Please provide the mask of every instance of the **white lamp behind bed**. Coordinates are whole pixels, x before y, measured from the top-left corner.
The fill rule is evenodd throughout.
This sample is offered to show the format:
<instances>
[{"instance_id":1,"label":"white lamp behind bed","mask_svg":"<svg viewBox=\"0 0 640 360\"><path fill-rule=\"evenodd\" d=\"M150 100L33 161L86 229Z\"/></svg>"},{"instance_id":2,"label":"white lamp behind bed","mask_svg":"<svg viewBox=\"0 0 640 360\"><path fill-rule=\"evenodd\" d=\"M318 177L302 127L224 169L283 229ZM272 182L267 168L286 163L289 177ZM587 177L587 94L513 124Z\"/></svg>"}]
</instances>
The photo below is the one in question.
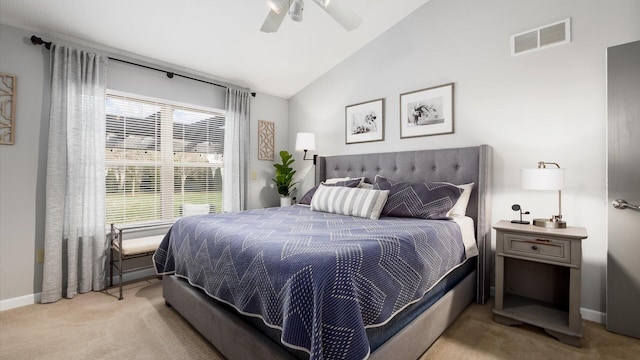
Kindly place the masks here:
<instances>
[{"instance_id":1,"label":"white lamp behind bed","mask_svg":"<svg viewBox=\"0 0 640 360\"><path fill-rule=\"evenodd\" d=\"M315 133L297 133L295 149L297 151L304 151L303 160L313 160L313 164L316 165L316 159L317 155L314 155L312 159L307 159L306 156L308 150L314 151L316 150Z\"/></svg>"}]
</instances>

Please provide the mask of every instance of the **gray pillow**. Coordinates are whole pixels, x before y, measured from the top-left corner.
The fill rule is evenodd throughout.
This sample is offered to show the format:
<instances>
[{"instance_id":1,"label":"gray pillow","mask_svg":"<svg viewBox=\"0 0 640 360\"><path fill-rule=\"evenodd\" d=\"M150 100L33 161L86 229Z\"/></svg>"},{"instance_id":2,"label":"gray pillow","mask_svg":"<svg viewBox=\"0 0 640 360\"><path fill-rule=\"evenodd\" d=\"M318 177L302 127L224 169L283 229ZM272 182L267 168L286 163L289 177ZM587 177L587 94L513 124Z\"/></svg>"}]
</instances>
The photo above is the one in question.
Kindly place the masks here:
<instances>
[{"instance_id":1,"label":"gray pillow","mask_svg":"<svg viewBox=\"0 0 640 360\"><path fill-rule=\"evenodd\" d=\"M417 182L393 182L381 176L377 175L374 180L374 189L385 190L389 190L388 199L382 211L382 216L405 217L410 217L439 220L440 219L452 219L446 215L453 207L457 200L462 194L463 190L453 184L442 182L429 182L425 183Z\"/></svg>"}]
</instances>

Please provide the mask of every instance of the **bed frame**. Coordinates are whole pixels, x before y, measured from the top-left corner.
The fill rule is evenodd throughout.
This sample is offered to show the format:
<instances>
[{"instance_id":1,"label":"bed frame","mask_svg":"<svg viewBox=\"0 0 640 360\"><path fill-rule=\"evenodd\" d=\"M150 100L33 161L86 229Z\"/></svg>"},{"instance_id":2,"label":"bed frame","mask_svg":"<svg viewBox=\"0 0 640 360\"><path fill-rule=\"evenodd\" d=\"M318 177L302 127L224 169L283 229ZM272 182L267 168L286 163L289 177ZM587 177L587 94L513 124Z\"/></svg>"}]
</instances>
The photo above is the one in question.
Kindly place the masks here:
<instances>
[{"instance_id":1,"label":"bed frame","mask_svg":"<svg viewBox=\"0 0 640 360\"><path fill-rule=\"evenodd\" d=\"M474 220L479 252L476 269L428 309L372 353L368 359L415 359L421 356L472 301L484 304L489 300L490 277L491 231L490 225L492 150L488 144L474 147L370 154L317 157L316 182L335 177L363 177L371 183L377 174L396 181L445 181L457 184L475 183L466 214ZM221 352L227 359L295 359L291 353L243 320L231 308L212 299L186 281L173 276L163 276L163 295L167 303L177 311Z\"/></svg>"}]
</instances>

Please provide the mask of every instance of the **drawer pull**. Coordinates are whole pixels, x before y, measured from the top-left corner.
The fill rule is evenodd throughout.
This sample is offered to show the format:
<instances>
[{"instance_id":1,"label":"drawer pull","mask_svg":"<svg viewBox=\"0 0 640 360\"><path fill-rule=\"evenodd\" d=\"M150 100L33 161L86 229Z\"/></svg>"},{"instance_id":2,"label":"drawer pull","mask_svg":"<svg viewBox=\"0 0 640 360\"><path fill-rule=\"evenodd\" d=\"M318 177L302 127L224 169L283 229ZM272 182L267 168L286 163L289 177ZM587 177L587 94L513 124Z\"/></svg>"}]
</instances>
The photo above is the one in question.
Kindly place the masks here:
<instances>
[{"instance_id":1,"label":"drawer pull","mask_svg":"<svg viewBox=\"0 0 640 360\"><path fill-rule=\"evenodd\" d=\"M535 245L534 244L531 248L533 249L531 250L538 250L538 247Z\"/></svg>"},{"instance_id":2,"label":"drawer pull","mask_svg":"<svg viewBox=\"0 0 640 360\"><path fill-rule=\"evenodd\" d=\"M558 244L551 243L549 240L544 240L544 242L542 242L542 245L549 246L562 247L562 245ZM532 244L541 244L541 242L540 240L536 240L534 241L522 241L524 242Z\"/></svg>"}]
</instances>

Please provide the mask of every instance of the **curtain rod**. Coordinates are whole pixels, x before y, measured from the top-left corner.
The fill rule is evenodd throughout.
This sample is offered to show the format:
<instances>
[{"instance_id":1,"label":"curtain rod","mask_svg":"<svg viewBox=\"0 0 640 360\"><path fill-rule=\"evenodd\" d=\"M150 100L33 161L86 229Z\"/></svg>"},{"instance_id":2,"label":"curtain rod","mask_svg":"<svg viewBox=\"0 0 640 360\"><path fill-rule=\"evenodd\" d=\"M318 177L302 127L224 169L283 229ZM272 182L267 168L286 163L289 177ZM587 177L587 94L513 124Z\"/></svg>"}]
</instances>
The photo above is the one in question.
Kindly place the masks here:
<instances>
[{"instance_id":1,"label":"curtain rod","mask_svg":"<svg viewBox=\"0 0 640 360\"><path fill-rule=\"evenodd\" d=\"M179 74L172 72L163 70L149 66L128 61L111 57L107 57L111 60L120 62L144 68L161 72L165 73L168 78L172 78L176 76L216 86L220 87L227 88L227 86L203 80L184 75ZM32 35L30 39L33 45L44 45L46 49L50 50L52 42L45 42L42 38ZM256 92L251 92L251 96L254 97L256 96Z\"/></svg>"}]
</instances>

